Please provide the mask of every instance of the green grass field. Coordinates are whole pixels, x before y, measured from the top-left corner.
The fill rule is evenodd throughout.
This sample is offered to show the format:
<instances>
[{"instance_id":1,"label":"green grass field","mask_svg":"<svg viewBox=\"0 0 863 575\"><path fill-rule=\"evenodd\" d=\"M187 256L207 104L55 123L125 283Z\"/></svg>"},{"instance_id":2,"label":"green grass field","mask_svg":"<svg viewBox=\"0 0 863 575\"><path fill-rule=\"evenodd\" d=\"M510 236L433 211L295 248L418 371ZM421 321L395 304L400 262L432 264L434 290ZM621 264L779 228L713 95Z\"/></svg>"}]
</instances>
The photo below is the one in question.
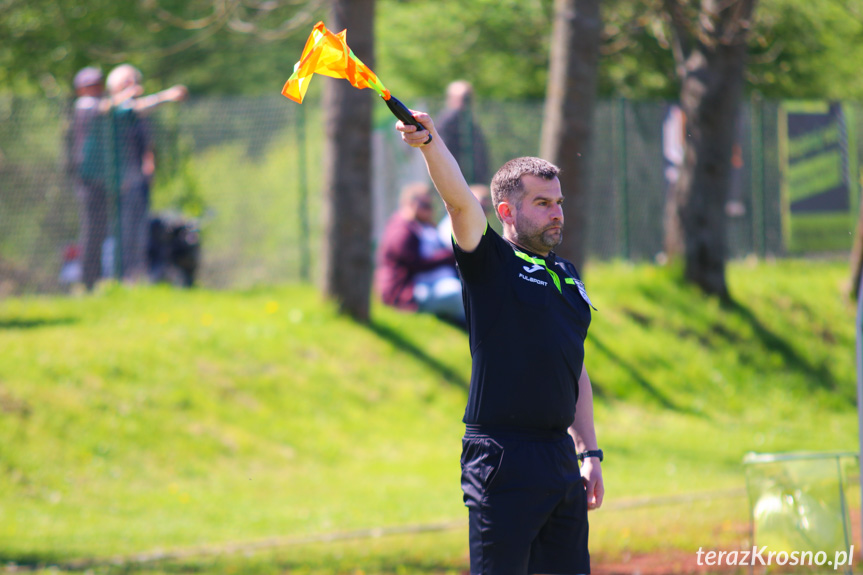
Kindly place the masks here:
<instances>
[{"instance_id":1,"label":"green grass field","mask_svg":"<svg viewBox=\"0 0 863 575\"><path fill-rule=\"evenodd\" d=\"M325 543L310 540L350 531L467 521L459 487L458 455L470 363L464 334L435 320L376 307L372 324L366 327L337 316L310 286L288 286L235 292L108 286L97 294L79 297L7 299L0 308L0 564L47 565L85 558L92 572L199 573L458 573L467 566L466 528ZM587 343L587 366L595 386L598 436L605 453L606 508L592 514L591 547L598 560L632 552L739 544L746 539L747 508L741 459L748 451L857 450L854 351L854 306L843 298L844 262L785 261L777 263L733 263L727 272L735 304L723 305L680 283L672 269L600 263L587 269L587 287L598 310ZM118 555L264 542L273 538L297 542L253 554L195 555L136 566L99 566L98 561ZM644 497L672 498L660 508L634 504ZM717 497L686 500L685 496L716 491Z\"/></svg>"}]
</instances>

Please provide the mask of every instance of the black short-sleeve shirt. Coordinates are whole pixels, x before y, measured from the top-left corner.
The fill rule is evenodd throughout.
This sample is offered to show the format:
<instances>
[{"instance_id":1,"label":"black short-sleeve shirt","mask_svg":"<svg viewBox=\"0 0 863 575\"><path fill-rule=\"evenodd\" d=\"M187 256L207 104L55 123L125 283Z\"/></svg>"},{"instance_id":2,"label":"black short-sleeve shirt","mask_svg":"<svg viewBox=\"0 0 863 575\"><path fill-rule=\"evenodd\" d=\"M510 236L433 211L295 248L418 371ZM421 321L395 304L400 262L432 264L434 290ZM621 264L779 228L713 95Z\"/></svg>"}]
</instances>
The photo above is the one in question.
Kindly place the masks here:
<instances>
[{"instance_id":1,"label":"black short-sleeve shirt","mask_svg":"<svg viewBox=\"0 0 863 575\"><path fill-rule=\"evenodd\" d=\"M577 271L572 263L551 253L546 258L515 246L488 227L477 248L468 253L455 246L455 253L462 282L472 359L472 371L468 402L463 422L490 427L530 430L565 430L573 421L578 394L578 381L584 361L584 342L591 319L590 302Z\"/></svg>"}]
</instances>

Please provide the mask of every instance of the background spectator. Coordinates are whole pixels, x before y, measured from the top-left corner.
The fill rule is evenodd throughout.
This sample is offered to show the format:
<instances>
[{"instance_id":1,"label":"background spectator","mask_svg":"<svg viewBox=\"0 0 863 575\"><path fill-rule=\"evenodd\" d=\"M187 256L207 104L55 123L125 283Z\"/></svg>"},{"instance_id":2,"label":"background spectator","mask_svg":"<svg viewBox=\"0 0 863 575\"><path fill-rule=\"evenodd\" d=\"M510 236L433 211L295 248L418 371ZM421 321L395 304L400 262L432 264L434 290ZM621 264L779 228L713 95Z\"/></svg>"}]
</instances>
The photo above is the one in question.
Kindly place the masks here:
<instances>
[{"instance_id":1,"label":"background spectator","mask_svg":"<svg viewBox=\"0 0 863 575\"><path fill-rule=\"evenodd\" d=\"M473 90L472 86L468 81L459 80L448 85L446 93L446 107L440 114L436 124L440 135L457 161L467 182L471 184L478 183L487 185L490 181L489 163L485 139L480 127L475 121L472 110Z\"/></svg>"},{"instance_id":2,"label":"background spectator","mask_svg":"<svg viewBox=\"0 0 863 575\"><path fill-rule=\"evenodd\" d=\"M135 111L133 95L140 95L142 77L139 69L124 63L111 71L106 80L107 89L111 98L117 124L116 157L116 165L119 169L120 195L120 245L123 279L136 281L146 274L146 251L148 236L149 186L155 167L155 159L149 128Z\"/></svg>"},{"instance_id":3,"label":"background spectator","mask_svg":"<svg viewBox=\"0 0 863 575\"><path fill-rule=\"evenodd\" d=\"M116 164L119 169L120 197L120 231L123 279L137 281L147 274L147 253L149 233L149 216L150 184L155 171L155 156L148 124L143 114L163 103L181 101L187 97L186 87L178 85L161 92L143 97L142 74L136 67L124 63L111 71L107 78L106 83L116 123Z\"/></svg>"},{"instance_id":4,"label":"background spectator","mask_svg":"<svg viewBox=\"0 0 863 575\"><path fill-rule=\"evenodd\" d=\"M108 208L104 175L100 177L87 176L81 171L84 163L85 143L100 113L100 106L104 92L104 79L101 71L94 67L85 67L76 74L73 81L76 97L73 108L73 114L66 140L67 171L72 179L75 192L79 202L80 220L79 237L81 265L81 279L88 290L92 290L100 275L101 265L102 247L107 234L108 218Z\"/></svg>"},{"instance_id":5,"label":"background spectator","mask_svg":"<svg viewBox=\"0 0 863 575\"><path fill-rule=\"evenodd\" d=\"M455 270L453 253L441 239L434 222L433 195L430 186L425 183L413 183L402 189L399 208L387 223L378 248L375 281L376 288L384 303L398 308L430 313L459 325L464 326L465 316L461 293L461 285Z\"/></svg>"}]
</instances>

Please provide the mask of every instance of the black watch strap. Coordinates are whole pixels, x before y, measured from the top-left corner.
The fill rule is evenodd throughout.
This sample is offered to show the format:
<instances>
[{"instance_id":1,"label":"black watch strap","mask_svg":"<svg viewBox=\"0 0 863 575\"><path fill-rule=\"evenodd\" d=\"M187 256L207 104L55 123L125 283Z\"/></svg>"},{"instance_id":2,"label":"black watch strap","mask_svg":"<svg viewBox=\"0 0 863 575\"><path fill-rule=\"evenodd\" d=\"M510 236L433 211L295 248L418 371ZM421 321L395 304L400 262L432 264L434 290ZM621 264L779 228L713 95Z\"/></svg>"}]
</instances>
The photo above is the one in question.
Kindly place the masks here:
<instances>
[{"instance_id":1,"label":"black watch strap","mask_svg":"<svg viewBox=\"0 0 863 575\"><path fill-rule=\"evenodd\" d=\"M603 460L603 452L600 448L599 450L590 450L577 454L578 460L583 462L585 458L592 457L597 457L601 463Z\"/></svg>"}]
</instances>

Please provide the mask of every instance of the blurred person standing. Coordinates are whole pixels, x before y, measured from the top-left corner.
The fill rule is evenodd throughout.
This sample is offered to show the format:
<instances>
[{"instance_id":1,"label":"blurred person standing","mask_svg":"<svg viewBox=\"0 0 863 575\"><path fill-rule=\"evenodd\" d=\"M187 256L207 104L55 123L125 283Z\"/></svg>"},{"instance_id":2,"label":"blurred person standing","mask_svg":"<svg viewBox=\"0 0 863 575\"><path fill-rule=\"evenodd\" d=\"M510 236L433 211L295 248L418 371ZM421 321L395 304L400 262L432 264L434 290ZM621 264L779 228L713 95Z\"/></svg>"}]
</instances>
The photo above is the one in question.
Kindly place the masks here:
<instances>
[{"instance_id":1,"label":"blurred person standing","mask_svg":"<svg viewBox=\"0 0 863 575\"><path fill-rule=\"evenodd\" d=\"M94 121L100 116L104 92L104 80L102 72L97 67L85 67L76 74L73 81L76 98L74 102L71 122L66 137L66 152L67 170L73 181L74 190L79 201L80 223L79 237L81 264L81 280L88 290L92 290L100 276L102 252L102 247L107 235L108 219L108 208L105 173L88 173L83 169L85 157L85 144L91 131L99 123Z\"/></svg>"},{"instance_id":2,"label":"blurred person standing","mask_svg":"<svg viewBox=\"0 0 863 575\"><path fill-rule=\"evenodd\" d=\"M132 65L122 64L111 71L107 77L106 84L110 99L109 104L115 123L117 139L115 143L116 165L119 169L119 198L120 248L123 280L138 281L147 274L147 250L149 234L149 214L150 186L155 170L155 157L150 127L142 114L163 103L182 101L188 95L185 87L179 85L152 95L140 97L143 92L141 72Z\"/></svg>"},{"instance_id":3,"label":"blurred person standing","mask_svg":"<svg viewBox=\"0 0 863 575\"><path fill-rule=\"evenodd\" d=\"M441 113L437 122L438 132L457 162L468 184L480 183L488 186L490 177L489 164L485 139L481 129L474 117L472 108L473 96L473 87L468 81L459 80L449 84L446 93L446 107Z\"/></svg>"}]
</instances>

